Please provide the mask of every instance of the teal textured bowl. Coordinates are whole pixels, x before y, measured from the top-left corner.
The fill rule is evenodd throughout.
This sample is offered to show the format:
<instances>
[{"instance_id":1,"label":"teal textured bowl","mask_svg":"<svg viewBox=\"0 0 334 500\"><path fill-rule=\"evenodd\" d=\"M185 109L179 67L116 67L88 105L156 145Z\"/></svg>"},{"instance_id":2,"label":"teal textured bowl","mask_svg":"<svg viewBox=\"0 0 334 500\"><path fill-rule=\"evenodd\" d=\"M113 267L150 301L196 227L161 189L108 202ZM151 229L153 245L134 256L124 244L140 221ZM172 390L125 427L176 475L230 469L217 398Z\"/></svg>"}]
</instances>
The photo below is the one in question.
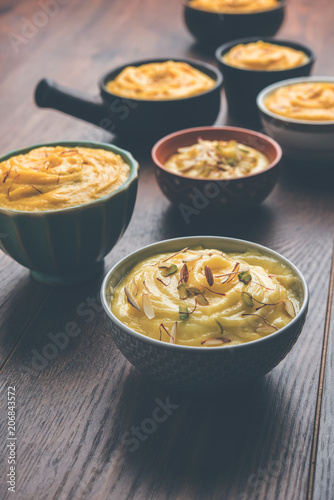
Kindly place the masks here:
<instances>
[{"instance_id":1,"label":"teal textured bowl","mask_svg":"<svg viewBox=\"0 0 334 500\"><path fill-rule=\"evenodd\" d=\"M175 389L190 392L212 392L218 390L227 391L253 383L278 365L293 347L303 327L307 314L309 298L307 283L299 270L288 260L276 252L258 244L231 238L207 236L194 236L167 240L147 246L125 257L108 272L101 287L101 301L107 316L111 335L117 346L123 354L133 365L156 381ZM117 286L121 279L139 262L159 253L174 252L186 247L194 247L199 245L228 252L244 252L248 250L256 250L275 258L292 270L298 281L301 306L297 315L289 324L276 332L260 339L247 343L234 346L210 347L211 348L176 345L158 341L145 336L124 325L110 310L111 298L109 288Z\"/></svg>"},{"instance_id":2,"label":"teal textured bowl","mask_svg":"<svg viewBox=\"0 0 334 500\"><path fill-rule=\"evenodd\" d=\"M23 149L10 152L0 158L0 163L14 156L27 153L33 149L44 146L84 147L107 150L119 154L130 167L130 174L125 183L113 192L94 201L58 210L36 212L13 210L0 207L0 248L19 263L31 270L32 276L43 283L56 285L73 284L84 281L94 276L103 269L104 259L122 235L128 225L132 215L136 198L138 178L138 163L130 153L113 145L84 141L62 141L35 145Z\"/></svg>"}]
</instances>

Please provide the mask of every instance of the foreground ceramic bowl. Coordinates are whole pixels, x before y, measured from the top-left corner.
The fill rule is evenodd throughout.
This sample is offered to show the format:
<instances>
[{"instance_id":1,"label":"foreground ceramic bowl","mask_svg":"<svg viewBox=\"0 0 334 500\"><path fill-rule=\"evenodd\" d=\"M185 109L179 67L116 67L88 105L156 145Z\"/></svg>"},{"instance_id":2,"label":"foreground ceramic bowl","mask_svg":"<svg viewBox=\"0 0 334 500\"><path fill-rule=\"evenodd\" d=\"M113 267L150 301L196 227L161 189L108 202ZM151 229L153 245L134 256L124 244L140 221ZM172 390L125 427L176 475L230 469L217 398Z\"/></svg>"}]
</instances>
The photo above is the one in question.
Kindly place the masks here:
<instances>
[{"instance_id":1,"label":"foreground ceramic bowl","mask_svg":"<svg viewBox=\"0 0 334 500\"><path fill-rule=\"evenodd\" d=\"M41 80L35 89L35 102L40 107L53 108L96 125L110 132L135 138L157 138L172 131L187 127L203 125L212 125L217 118L220 108L220 91L222 83L221 73L214 66L194 60L175 58L175 62L185 62L212 78L216 83L212 89L197 95L180 99L158 100L129 99L113 94L106 89L106 84L113 79L127 66L138 66L151 63L169 61L168 57L152 59L133 62L121 66L107 73L101 78L99 85L101 97L92 97L63 87L48 79Z\"/></svg>"},{"instance_id":2,"label":"foreground ceramic bowl","mask_svg":"<svg viewBox=\"0 0 334 500\"><path fill-rule=\"evenodd\" d=\"M279 171L279 165L282 154L280 146L270 138L257 132L245 129L224 126L226 127L202 127L184 130L168 135L156 143L152 151L156 177L161 190L170 201L179 207L184 216L190 218L192 214L196 215L200 214L220 217L225 214L241 212L259 204L267 197L275 185ZM240 178L236 178L217 181L215 180L194 178L172 172L164 166L168 158L180 148L197 143L199 137L205 140L229 140L234 139L241 143L257 149L268 157L270 162L269 166L261 172Z\"/></svg>"},{"instance_id":3,"label":"foreground ceramic bowl","mask_svg":"<svg viewBox=\"0 0 334 500\"><path fill-rule=\"evenodd\" d=\"M269 85L288 78L307 76L310 74L315 58L313 51L309 48L298 43L282 40L278 40L270 38L262 38L257 36L252 38L243 38L219 47L216 52L216 58L224 77L224 87L228 104L229 113L243 124L249 124L259 119L256 101L257 96L260 91ZM237 68L223 62L222 57L236 45L252 43L261 40L270 43L287 47L304 52L309 58L305 64L297 67L284 70L264 71Z\"/></svg>"},{"instance_id":4,"label":"foreground ceramic bowl","mask_svg":"<svg viewBox=\"0 0 334 500\"><path fill-rule=\"evenodd\" d=\"M289 79L270 86L260 92L257 99L257 104L260 114L262 124L265 132L276 140L281 144L285 157L291 161L291 163L313 169L326 168L334 168L334 121L314 121L298 120L284 117L273 113L267 109L264 103L267 97L278 88L291 84L307 82L327 82L334 83L334 77L322 76L313 77Z\"/></svg>"},{"instance_id":5,"label":"foreground ceramic bowl","mask_svg":"<svg viewBox=\"0 0 334 500\"><path fill-rule=\"evenodd\" d=\"M136 198L138 175L138 164L130 153L112 145L88 142L77 142L71 141L34 145L27 148L10 152L0 158L0 163L14 156L27 153L32 149L44 146L55 146L99 148L119 154L130 167L130 175L126 182L115 191L101 198L91 202L59 210L34 212L13 210L0 207L0 248L19 263L31 270L31 274L39 281L49 284L74 284L90 278L103 269L105 255L111 250L125 230L131 218Z\"/></svg>"},{"instance_id":6,"label":"foreground ceramic bowl","mask_svg":"<svg viewBox=\"0 0 334 500\"><path fill-rule=\"evenodd\" d=\"M198 236L168 240L150 245L129 255L112 268L105 277L101 290L101 300L108 319L111 335L117 346L123 354L133 365L156 381L180 390L191 391L211 391L219 389L227 390L254 382L272 369L284 358L294 345L302 329L308 309L308 288L305 280L300 271L289 261L279 254L258 244L236 239L221 237ZM214 248L227 252L243 252L249 250L257 250L280 261L295 273L299 282L301 306L299 313L287 326L264 338L241 345L206 348L176 345L158 341L138 333L121 323L111 311L110 287L116 287L122 278L140 261L160 253L177 251L185 247L192 247L202 245L207 248Z\"/></svg>"},{"instance_id":7,"label":"foreground ceramic bowl","mask_svg":"<svg viewBox=\"0 0 334 500\"><path fill-rule=\"evenodd\" d=\"M284 19L285 1L281 0L279 5L273 9L260 12L233 14L226 14L210 12L194 8L190 6L187 0L184 4L184 17L186 25L191 34L201 43L214 47L226 42L243 37L256 36L272 36L276 34Z\"/></svg>"}]
</instances>

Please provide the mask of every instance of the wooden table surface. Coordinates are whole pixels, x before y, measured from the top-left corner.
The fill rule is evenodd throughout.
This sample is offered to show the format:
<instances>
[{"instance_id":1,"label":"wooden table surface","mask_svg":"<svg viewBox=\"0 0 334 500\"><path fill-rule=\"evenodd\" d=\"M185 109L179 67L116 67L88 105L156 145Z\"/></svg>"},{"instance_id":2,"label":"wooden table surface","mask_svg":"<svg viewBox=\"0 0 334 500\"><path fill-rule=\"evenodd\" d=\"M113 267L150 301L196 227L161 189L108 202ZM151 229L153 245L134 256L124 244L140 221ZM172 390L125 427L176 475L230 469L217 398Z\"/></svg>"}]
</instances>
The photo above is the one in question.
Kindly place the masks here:
<instances>
[{"instance_id":1,"label":"wooden table surface","mask_svg":"<svg viewBox=\"0 0 334 500\"><path fill-rule=\"evenodd\" d=\"M322 174L316 177L285 167L274 191L262 206L252 212L221 222L203 223L195 219L188 225L161 194L153 176L149 147L120 140L92 126L51 110L39 110L33 103L33 89L38 79L47 76L65 85L97 94L97 79L110 68L139 58L188 56L213 61L212 55L204 52L194 43L182 22L182 0L130 0L49 0L53 5L46 17L40 16L42 2L31 0L1 0L1 49L0 53L1 115L0 153L43 141L87 139L115 142L132 151L141 166L138 197L133 218L124 236L106 259L106 270L129 252L155 241L184 235L207 234L237 237L258 242L282 253L300 268L309 283L311 298L308 318L298 342L286 359L251 390L229 395L193 396L179 394L157 385L131 366L113 344L97 299L102 276L80 286L67 288L50 288L34 281L27 270L2 253L0 257L1 436L2 440L0 497L27 500L62 499L133 499L322 500L334 498L334 383L334 356L333 325L330 321L333 284L332 272L334 207L333 176ZM309 44L318 55L313 74L334 75L334 1L289 0L285 22L278 36ZM7 491L6 407L8 386L15 386L17 410L17 481L15 494ZM50 340L48 334L63 332L69 322L75 322L81 332L42 366L36 366L36 357ZM151 434L141 432L131 446L129 440L151 416L158 404L167 400L174 406L169 415ZM224 110L217 124L227 123Z\"/></svg>"}]
</instances>

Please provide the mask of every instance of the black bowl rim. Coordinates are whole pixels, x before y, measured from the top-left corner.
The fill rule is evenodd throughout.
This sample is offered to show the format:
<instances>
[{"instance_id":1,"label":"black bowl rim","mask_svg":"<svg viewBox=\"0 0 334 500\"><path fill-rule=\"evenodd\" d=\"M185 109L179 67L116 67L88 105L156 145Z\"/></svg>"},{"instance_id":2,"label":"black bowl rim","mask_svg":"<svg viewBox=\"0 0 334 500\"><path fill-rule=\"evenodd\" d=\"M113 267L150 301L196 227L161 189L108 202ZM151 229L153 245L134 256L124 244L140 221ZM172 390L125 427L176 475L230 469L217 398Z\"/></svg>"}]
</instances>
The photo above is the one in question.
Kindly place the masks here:
<instances>
[{"instance_id":1,"label":"black bowl rim","mask_svg":"<svg viewBox=\"0 0 334 500\"><path fill-rule=\"evenodd\" d=\"M0 156L0 163L20 154L25 154L34 149L42 147L71 146L83 147L95 149L103 149L108 150L120 155L127 160L126 162L130 167L130 172L129 176L124 183L115 190L104 196L88 202L60 209L50 210L31 211L25 210L18 210L0 206L0 213L9 214L7 215L15 214L19 215L22 214L29 215L33 217L42 217L45 215L55 215L71 211L75 211L90 207L90 206L102 204L120 192L127 190L131 183L138 178L139 165L130 152L112 144L81 140L75 141L59 141L36 144L8 152Z\"/></svg>"},{"instance_id":2,"label":"black bowl rim","mask_svg":"<svg viewBox=\"0 0 334 500\"><path fill-rule=\"evenodd\" d=\"M100 78L99 83L100 90L103 95L111 96L111 97L139 103L173 103L185 101L190 101L188 100L199 98L215 91L221 87L223 83L223 76L220 70L211 64L196 59L177 57L155 57L157 58L143 59L145 60L132 61L126 64L123 64L107 72ZM129 66L138 66L158 62L168 62L166 61L184 62L198 69L208 76L207 71L213 73L216 77L216 82L213 87L206 91L192 96L175 99L157 99L153 100L145 99L139 99L129 98L112 93L106 89L106 83L110 81L110 77L113 73L119 74L124 69Z\"/></svg>"},{"instance_id":3,"label":"black bowl rim","mask_svg":"<svg viewBox=\"0 0 334 500\"><path fill-rule=\"evenodd\" d=\"M256 103L260 114L265 117L272 118L287 125L299 125L302 129L313 128L328 128L332 129L334 125L334 120L321 121L301 120L285 117L272 112L266 108L263 101L270 93L281 87L292 85L298 83L317 82L321 83L329 82L334 84L334 76L305 76L295 78L285 79L270 85L261 90L257 96Z\"/></svg>"},{"instance_id":4,"label":"black bowl rim","mask_svg":"<svg viewBox=\"0 0 334 500\"><path fill-rule=\"evenodd\" d=\"M216 236L203 235L201 236L194 236L182 237L159 241L145 246L129 254L118 262L109 270L104 279L101 286L100 293L101 302L105 312L111 321L117 325L120 330L124 330L131 336L137 338L137 340L150 344L162 349L172 349L180 351L197 352L210 353L225 350L245 349L253 347L260 343L267 342L272 338L276 337L283 334L303 317L307 312L309 301L309 292L307 283L301 271L289 260L277 252L257 243L247 241L235 238ZM254 249L273 255L278 261L283 263L290 267L298 278L303 288L304 298L299 311L293 319L287 325L275 332L259 339L233 346L221 346L206 348L198 346L187 346L175 344L171 344L154 339L144 335L128 327L117 318L112 312L105 297L106 287L112 274L124 263L130 258L148 249L153 250L161 244L169 243L180 242L180 248L190 240L198 239L198 242L202 242L209 238L220 241L241 243ZM151 253L152 257L155 254Z\"/></svg>"},{"instance_id":5,"label":"black bowl rim","mask_svg":"<svg viewBox=\"0 0 334 500\"><path fill-rule=\"evenodd\" d=\"M271 9L269 9L253 12L228 13L209 11L202 9L197 8L190 5L189 4L189 0L185 0L182 2L185 8L194 11L212 15L219 16L235 17L240 16L258 15L262 15L269 12L278 11L283 9L286 7L288 0L279 0L279 1L281 5L279 5Z\"/></svg>"},{"instance_id":6,"label":"black bowl rim","mask_svg":"<svg viewBox=\"0 0 334 500\"><path fill-rule=\"evenodd\" d=\"M316 57L315 52L309 47L296 41L283 39L277 39L274 37L266 37L257 36L253 37L246 37L227 42L218 47L215 52L216 61L224 68L231 68L237 72L246 73L252 73L258 75L278 74L285 72L292 72L314 64ZM235 46L241 44L246 44L255 42L257 41L262 41L276 45L280 45L299 50L305 53L309 58L304 64L290 68L279 70L257 70L237 67L226 63L222 60L222 56L224 55Z\"/></svg>"},{"instance_id":7,"label":"black bowl rim","mask_svg":"<svg viewBox=\"0 0 334 500\"><path fill-rule=\"evenodd\" d=\"M239 127L225 126L203 126L201 127L195 127L176 131L165 136L155 143L151 152L152 160L157 167L173 176L181 177L182 179L208 183L208 182L231 181L239 181L261 175L277 166L281 160L283 154L281 146L272 138L259 132L249 129ZM243 132L253 136L258 137L270 143L278 152L277 156L274 161L270 163L268 167L258 172L242 177L230 177L226 179L220 179L200 178L187 176L171 171L159 162L158 164L155 160L156 152L160 145L178 135L185 135L190 132L212 131L210 130L218 130L222 132L227 131Z\"/></svg>"}]
</instances>

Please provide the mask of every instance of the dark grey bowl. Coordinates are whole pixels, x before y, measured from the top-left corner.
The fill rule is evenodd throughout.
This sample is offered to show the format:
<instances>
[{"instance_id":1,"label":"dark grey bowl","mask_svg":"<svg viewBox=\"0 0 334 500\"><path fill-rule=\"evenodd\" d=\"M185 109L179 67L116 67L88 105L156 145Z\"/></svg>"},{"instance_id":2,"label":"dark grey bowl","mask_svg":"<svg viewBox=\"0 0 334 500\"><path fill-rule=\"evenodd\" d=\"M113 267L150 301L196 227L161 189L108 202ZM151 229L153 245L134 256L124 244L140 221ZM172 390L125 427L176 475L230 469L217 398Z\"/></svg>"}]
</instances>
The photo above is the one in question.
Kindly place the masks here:
<instances>
[{"instance_id":1,"label":"dark grey bowl","mask_svg":"<svg viewBox=\"0 0 334 500\"><path fill-rule=\"evenodd\" d=\"M278 40L271 38L266 38L256 37L239 39L223 45L216 50L216 57L220 69L224 77L224 87L228 104L228 109L230 114L243 125L260 124L256 100L258 93L267 86L282 80L309 75L316 57L313 52L309 47L295 42L284 40ZM246 44L259 41L260 40L266 42L289 47L306 53L309 59L305 64L291 69L271 71L262 71L237 68L229 65L222 61L222 57L234 47L239 44Z\"/></svg>"},{"instance_id":2,"label":"dark grey bowl","mask_svg":"<svg viewBox=\"0 0 334 500\"><path fill-rule=\"evenodd\" d=\"M100 96L95 97L65 88L48 79L41 80L35 89L35 102L40 107L52 108L89 122L113 133L134 138L156 139L173 131L194 126L211 125L215 122L220 110L220 92L222 84L222 76L219 70L209 64L194 60L177 58L173 60L187 63L212 78L216 83L213 88L203 93L193 96L179 99L159 100L127 99L111 93L106 88L106 84L113 79L125 68L130 65L135 66L157 62L165 62L172 58L156 58L127 63L105 74L99 82Z\"/></svg>"},{"instance_id":3,"label":"dark grey bowl","mask_svg":"<svg viewBox=\"0 0 334 500\"><path fill-rule=\"evenodd\" d=\"M283 22L286 2L281 0L280 5L270 10L260 12L232 14L224 14L206 11L190 7L189 2L185 0L184 7L184 18L186 26L192 35L202 44L215 48L223 43L243 37L256 36L274 36Z\"/></svg>"},{"instance_id":4,"label":"dark grey bowl","mask_svg":"<svg viewBox=\"0 0 334 500\"><path fill-rule=\"evenodd\" d=\"M307 313L309 297L307 284L301 272L288 260L276 252L258 244L231 238L207 236L195 236L167 240L147 246L127 256L112 268L105 277L101 289L101 299L108 321L111 335L117 346L124 355L133 365L156 381L182 391L199 392L221 390L227 390L252 383L274 368L288 353L296 342L304 324ZM285 327L266 337L242 345L206 348L176 345L158 341L138 333L121 323L111 311L110 286L116 287L122 278L139 262L146 258L162 252L174 252L186 247L194 247L202 244L204 247L237 252L253 249L275 258L292 270L299 280L300 287L301 309L294 319Z\"/></svg>"}]
</instances>

